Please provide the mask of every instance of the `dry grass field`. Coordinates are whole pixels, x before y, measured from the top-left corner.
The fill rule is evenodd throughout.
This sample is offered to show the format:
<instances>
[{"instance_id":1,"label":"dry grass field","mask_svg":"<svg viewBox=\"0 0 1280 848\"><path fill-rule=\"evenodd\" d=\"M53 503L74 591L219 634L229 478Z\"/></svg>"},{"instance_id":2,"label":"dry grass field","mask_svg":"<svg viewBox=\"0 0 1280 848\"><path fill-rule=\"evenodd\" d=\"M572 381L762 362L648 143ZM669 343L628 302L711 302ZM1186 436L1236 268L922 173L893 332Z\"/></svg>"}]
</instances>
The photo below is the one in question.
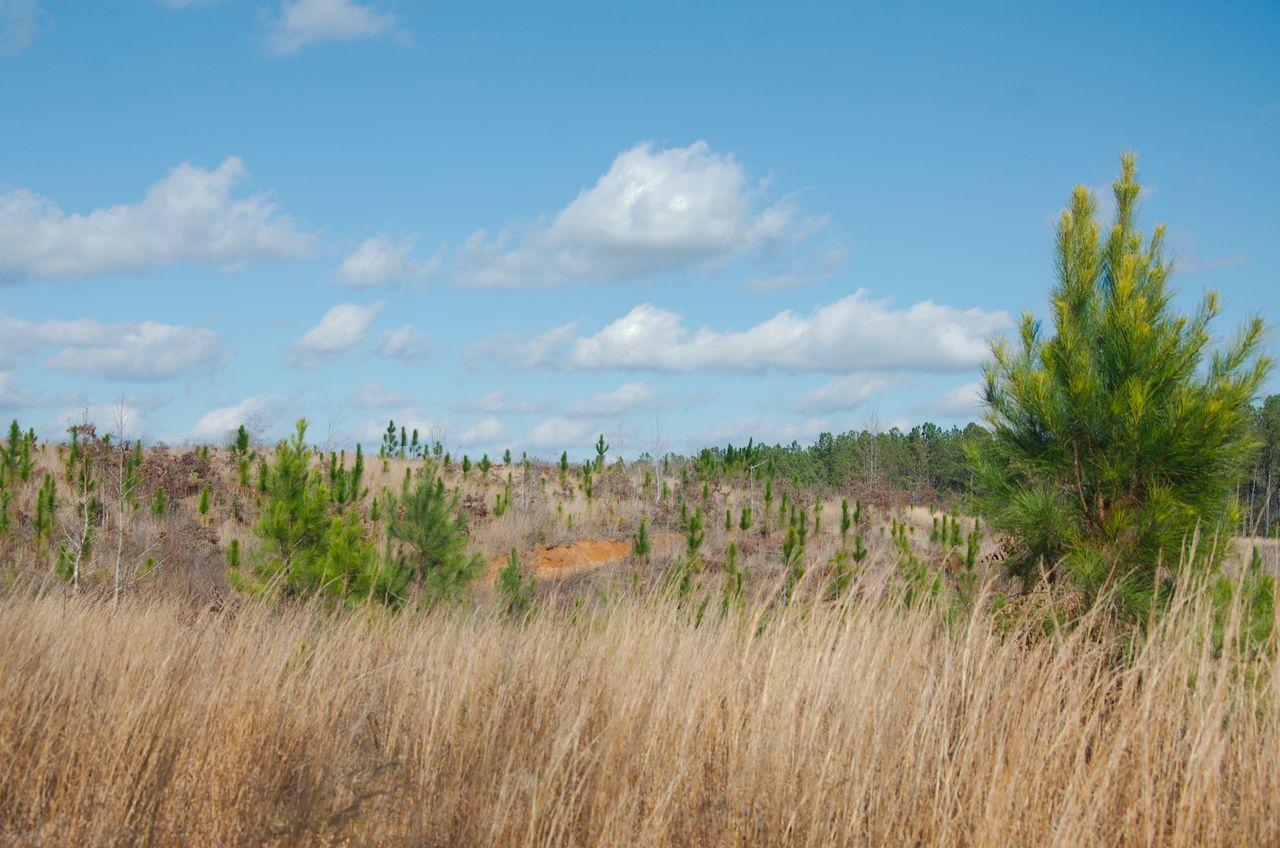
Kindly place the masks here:
<instances>
[{"instance_id":1,"label":"dry grass field","mask_svg":"<svg viewBox=\"0 0 1280 848\"><path fill-rule=\"evenodd\" d=\"M1209 608L1188 592L1125 663L1088 625L1058 634L996 630L985 613L958 622L869 595L843 604L708 616L701 622L657 596L577 608L552 604L526 625L479 611L437 611L394 617L244 605L228 611L197 610L166 599L128 601L116 611L92 599L10 597L0 602L0 842L16 845L457 845L547 845L1265 845L1280 841L1280 695L1275 661L1212 645Z\"/></svg>"},{"instance_id":2,"label":"dry grass field","mask_svg":"<svg viewBox=\"0 0 1280 848\"><path fill-rule=\"evenodd\" d=\"M74 594L20 536L11 538L0 624L0 845L68 845L1259 845L1280 843L1280 685L1273 646L1245 646L1202 593L1182 585L1171 610L1142 640L1116 632L1101 614L1055 630L1044 597L1009 595L996 564L977 569L984 594L976 603L903 603L898 554L885 525L901 525L926 564L945 572L947 558L928 543L930 511L905 505L867 511L867 558L839 600L825 592L838 537L839 493L826 492L823 527L808 539L806 575L789 604L779 603L781 534L723 528L753 494L722 481L688 493L708 514L702 569L683 599L665 589L664 573L684 550L677 515L644 494L643 468L600 477L593 501L545 465L514 487L514 506L500 517L485 509L505 483L506 468L448 483L472 503L471 544L491 562L515 548L537 581L536 614L526 622L503 617L494 599L493 563L462 604L391 613L252 602L228 587L222 553L232 538L251 548L254 501L216 450L210 460L177 453L144 467L144 487L164 479L184 492L163 517L136 510L119 535L109 510L81 592ZM745 603L722 610L720 568L732 541L748 576ZM127 561L154 554L155 568L131 579L117 607L110 600L110 566L118 545ZM656 548L645 561L629 556L627 539L646 517ZM370 469L372 494L403 479L405 460ZM35 478L14 503L15 515L29 514ZM197 515L198 490L210 486L210 514ZM40 468L57 471L53 450L44 449Z\"/></svg>"}]
</instances>

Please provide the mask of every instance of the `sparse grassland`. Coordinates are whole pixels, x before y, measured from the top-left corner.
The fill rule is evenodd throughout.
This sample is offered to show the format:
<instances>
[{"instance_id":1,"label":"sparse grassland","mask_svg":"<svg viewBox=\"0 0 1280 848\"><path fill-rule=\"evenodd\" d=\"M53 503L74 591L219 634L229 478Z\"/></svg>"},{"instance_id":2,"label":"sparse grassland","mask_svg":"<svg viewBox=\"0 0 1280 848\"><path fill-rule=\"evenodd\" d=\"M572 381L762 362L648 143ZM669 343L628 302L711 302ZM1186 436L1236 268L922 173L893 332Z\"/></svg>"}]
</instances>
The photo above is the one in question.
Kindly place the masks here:
<instances>
[{"instance_id":1,"label":"sparse grassland","mask_svg":"<svg viewBox=\"0 0 1280 848\"><path fill-rule=\"evenodd\" d=\"M1250 594L1184 582L1165 615L1145 632L1124 630L1104 611L1082 614L1060 590L1015 592L999 566L1000 540L973 531L973 519L894 499L845 505L842 492L772 480L767 503L762 480L678 460L594 469L587 498L583 471L533 463L443 472L468 515L468 545L490 564L459 601L347 608L330 600L257 600L229 586L229 554L251 561L263 495L234 450L143 451L135 490L121 500L103 475L78 590L73 590L58 552L84 522L65 470L67 446L36 445L28 479L12 485L0 633L0 844L748 845L1273 844L1280 838L1280 697L1271 620L1260 630ZM377 539L392 491L422 459L369 459L365 492L343 506ZM535 587L514 602L494 579L513 549ZM35 530L47 473L56 481L51 533ZM1259 541L1257 571L1274 571L1278 550ZM117 551L126 577L118 605L112 601ZM310 467L320 476L344 465L317 454ZM113 448L93 445L98 468L112 469ZM643 519L651 546L640 556L632 545Z\"/></svg>"},{"instance_id":2,"label":"sparse grassland","mask_svg":"<svg viewBox=\"0 0 1280 848\"><path fill-rule=\"evenodd\" d=\"M1005 632L985 613L955 621L926 606L904 610L895 599L855 590L844 603L708 615L697 625L692 610L651 595L585 607L551 603L525 625L483 611L452 608L400 616L247 605L224 611L197 610L168 598L129 599L117 610L84 598L9 596L0 602L0 840L12 844L802 845L1265 845L1280 840L1280 700L1274 654L1265 660L1233 643L1231 625L1215 644L1212 605L1190 592L1126 658L1089 623L1048 636L1022 619Z\"/></svg>"}]
</instances>

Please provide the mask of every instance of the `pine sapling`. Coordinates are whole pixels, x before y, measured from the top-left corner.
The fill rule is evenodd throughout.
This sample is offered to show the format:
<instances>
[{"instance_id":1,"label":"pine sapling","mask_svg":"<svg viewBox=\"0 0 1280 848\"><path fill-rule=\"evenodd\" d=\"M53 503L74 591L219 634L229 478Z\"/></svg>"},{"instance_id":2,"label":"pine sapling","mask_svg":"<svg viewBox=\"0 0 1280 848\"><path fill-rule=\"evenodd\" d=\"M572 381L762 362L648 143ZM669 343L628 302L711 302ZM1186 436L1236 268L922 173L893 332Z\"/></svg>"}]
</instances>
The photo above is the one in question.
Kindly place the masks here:
<instances>
[{"instance_id":1,"label":"pine sapling","mask_svg":"<svg viewBox=\"0 0 1280 848\"><path fill-rule=\"evenodd\" d=\"M526 620L533 612L533 595L536 585L533 578L525 578L519 562L516 550L512 549L509 555L507 565L497 574L496 587L499 596L503 614L513 619Z\"/></svg>"},{"instance_id":2,"label":"pine sapling","mask_svg":"<svg viewBox=\"0 0 1280 848\"><path fill-rule=\"evenodd\" d=\"M642 518L636 532L633 536L631 541L632 553L635 558L641 561L647 561L652 548L651 542L648 534L646 520Z\"/></svg>"}]
</instances>

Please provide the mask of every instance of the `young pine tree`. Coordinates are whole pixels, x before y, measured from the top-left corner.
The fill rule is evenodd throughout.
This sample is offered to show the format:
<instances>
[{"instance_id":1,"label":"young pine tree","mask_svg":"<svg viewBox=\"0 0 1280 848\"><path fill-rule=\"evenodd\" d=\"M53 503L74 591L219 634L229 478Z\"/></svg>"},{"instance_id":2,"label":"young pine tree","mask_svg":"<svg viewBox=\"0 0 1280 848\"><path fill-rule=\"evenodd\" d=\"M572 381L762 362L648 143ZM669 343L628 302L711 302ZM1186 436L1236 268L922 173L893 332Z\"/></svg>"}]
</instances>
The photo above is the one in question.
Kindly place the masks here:
<instances>
[{"instance_id":1,"label":"young pine tree","mask_svg":"<svg viewBox=\"0 0 1280 848\"><path fill-rule=\"evenodd\" d=\"M705 522L701 507L688 515L686 523L686 556L689 567L695 571L701 568L701 556L700 551L705 538Z\"/></svg>"},{"instance_id":2,"label":"young pine tree","mask_svg":"<svg viewBox=\"0 0 1280 848\"><path fill-rule=\"evenodd\" d=\"M609 446L605 441L603 434L600 434L599 438L595 446L596 454L595 467L597 471L603 470L606 456Z\"/></svg>"},{"instance_id":3,"label":"young pine tree","mask_svg":"<svg viewBox=\"0 0 1280 848\"><path fill-rule=\"evenodd\" d=\"M320 594L350 605L371 599L394 605L403 599L399 592L404 582L394 569L379 565L376 548L366 539L355 511L333 515L330 510L332 498L319 473L309 468L312 453L305 443L306 420L298 420L294 435L277 446L274 466L263 475L264 492L261 513L254 530L261 544L250 560L249 574L234 566L231 570L232 583L252 593L268 597L284 596L305 597Z\"/></svg>"},{"instance_id":4,"label":"young pine tree","mask_svg":"<svg viewBox=\"0 0 1280 848\"><path fill-rule=\"evenodd\" d=\"M636 533L632 536L632 553L635 558L642 561L646 560L652 548L652 545L648 534L646 520L642 518Z\"/></svg>"},{"instance_id":5,"label":"young pine tree","mask_svg":"<svg viewBox=\"0 0 1280 848\"><path fill-rule=\"evenodd\" d=\"M1158 566L1209 566L1210 550L1225 551L1227 544L1202 543L1194 563L1184 554L1197 530L1208 536L1226 530L1232 491L1254 447L1249 428L1252 403L1271 363L1258 353L1264 324L1254 317L1233 341L1217 347L1208 327L1219 310L1217 296L1210 291L1192 316L1177 313L1167 281L1174 265L1164 254L1162 225L1149 240L1137 229L1139 186L1133 155L1125 153L1114 188L1116 217L1102 238L1091 191L1078 186L1058 226L1051 334L1029 313L1023 316L1016 344L995 343L985 373L985 418L992 435L985 449L971 450L981 511L990 526L1014 537L1019 551L1005 562L1015 575L1034 580L1041 568L1092 596L1113 585L1122 607L1139 615L1150 606Z\"/></svg>"},{"instance_id":6,"label":"young pine tree","mask_svg":"<svg viewBox=\"0 0 1280 848\"><path fill-rule=\"evenodd\" d=\"M250 435L242 423L238 428L233 447L234 452L240 457L246 457L250 443Z\"/></svg>"},{"instance_id":7,"label":"young pine tree","mask_svg":"<svg viewBox=\"0 0 1280 848\"><path fill-rule=\"evenodd\" d=\"M466 515L460 511L458 495L446 493L444 480L436 475L434 467L429 463L419 469L415 480L404 479L400 493L386 508L392 563L405 581L414 581L422 586L430 600L447 600L459 598L466 586L482 571L484 563L478 554L467 552Z\"/></svg>"},{"instance_id":8,"label":"young pine tree","mask_svg":"<svg viewBox=\"0 0 1280 848\"><path fill-rule=\"evenodd\" d=\"M496 581L496 588L504 615L521 620L527 619L533 611L533 595L535 584L534 578L525 578L518 559L517 552L513 549L509 555L507 565L499 571Z\"/></svg>"}]
</instances>

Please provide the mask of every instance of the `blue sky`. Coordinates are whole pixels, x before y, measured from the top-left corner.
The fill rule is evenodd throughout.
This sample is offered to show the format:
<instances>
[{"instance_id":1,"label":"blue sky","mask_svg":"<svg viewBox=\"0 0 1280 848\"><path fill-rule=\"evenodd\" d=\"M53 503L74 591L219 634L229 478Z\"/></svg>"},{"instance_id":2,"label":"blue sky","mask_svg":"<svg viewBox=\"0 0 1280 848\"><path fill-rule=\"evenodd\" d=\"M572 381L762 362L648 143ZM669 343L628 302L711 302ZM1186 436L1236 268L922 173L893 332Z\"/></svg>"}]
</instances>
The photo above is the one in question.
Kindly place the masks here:
<instances>
[{"instance_id":1,"label":"blue sky","mask_svg":"<svg viewBox=\"0 0 1280 848\"><path fill-rule=\"evenodd\" d=\"M243 420L269 440L305 414L319 443L375 442L389 417L442 439L452 451L586 456L599 432L629 455L730 441L810 442L819 432L974 419L973 387L988 340L1025 308L1041 312L1052 277L1052 224L1075 183L1106 189L1123 149L1135 149L1147 188L1143 225L1166 221L1185 306L1213 287L1225 302L1217 330L1229 335L1247 315L1280 316L1280 6L1269 4L1030 4L632 3L494 4L348 0L0 0L0 412L51 436L87 411L102 424L123 397L131 432L156 441L218 440Z\"/></svg>"}]
</instances>

